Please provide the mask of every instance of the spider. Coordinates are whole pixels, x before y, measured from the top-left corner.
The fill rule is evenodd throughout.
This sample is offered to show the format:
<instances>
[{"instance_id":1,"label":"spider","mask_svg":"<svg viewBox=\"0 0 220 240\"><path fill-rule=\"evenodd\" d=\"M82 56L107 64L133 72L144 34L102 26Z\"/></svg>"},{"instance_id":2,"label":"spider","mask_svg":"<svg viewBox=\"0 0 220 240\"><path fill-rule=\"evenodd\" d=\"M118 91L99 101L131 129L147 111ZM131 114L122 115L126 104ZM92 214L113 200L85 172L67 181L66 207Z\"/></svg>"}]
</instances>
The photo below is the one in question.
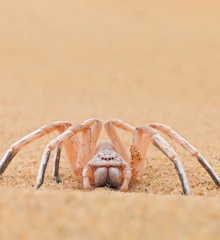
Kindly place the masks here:
<instances>
[{"instance_id":1,"label":"spider","mask_svg":"<svg viewBox=\"0 0 220 240\"><path fill-rule=\"evenodd\" d=\"M56 130L61 134L51 141L46 147L42 157L35 186L34 189L38 189L44 182L44 176L51 152L56 148L56 152L54 161L53 174L54 178L57 183L61 182L59 175L59 167L61 150L64 145L73 171L75 175L83 177L83 187L87 190L91 190L97 187L101 187L105 186L117 189L124 192L128 191L131 178L137 176L141 169L150 141L173 162L178 174L182 185L183 193L187 195L191 192L184 169L180 160L177 154L169 144L159 135L158 130L168 136L183 147L186 151L193 155L201 164L206 170L217 185L220 185L220 179L209 164L196 148L191 145L183 138L167 126L159 123L155 123L136 128L120 120L110 120L104 123L104 127L109 139L101 141L97 144L98 139L103 125L101 120L92 118L84 121L81 125L77 125L64 121L55 122L51 124L43 126L14 143L13 143L0 162L0 174L2 174L15 156L24 146L45 135ZM127 152L119 136L116 131L117 127L133 134L133 140L130 149L130 157ZM78 133L83 133L80 141Z\"/></svg>"}]
</instances>

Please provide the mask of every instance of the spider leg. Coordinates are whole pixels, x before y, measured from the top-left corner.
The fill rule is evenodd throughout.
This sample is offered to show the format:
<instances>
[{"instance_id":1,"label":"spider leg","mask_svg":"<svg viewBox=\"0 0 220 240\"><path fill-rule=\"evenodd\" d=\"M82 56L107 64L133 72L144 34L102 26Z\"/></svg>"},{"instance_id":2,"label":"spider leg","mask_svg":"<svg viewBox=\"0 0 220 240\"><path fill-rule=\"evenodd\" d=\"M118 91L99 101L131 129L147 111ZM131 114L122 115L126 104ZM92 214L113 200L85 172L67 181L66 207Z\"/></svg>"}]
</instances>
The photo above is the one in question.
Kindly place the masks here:
<instances>
[{"instance_id":1,"label":"spider leg","mask_svg":"<svg viewBox=\"0 0 220 240\"><path fill-rule=\"evenodd\" d=\"M90 138L88 142L87 135L83 134L83 138L87 138L82 140L81 146L78 158L77 159L75 165L73 163L73 171L74 171L76 175L82 174L83 169L87 164L90 159L94 156L96 149L96 144L99 136L101 132L102 126L102 122L101 120L92 118L93 119L88 119L83 122L82 125L90 129ZM88 148L89 145L89 150L86 154L81 152L84 151L84 149ZM80 156L83 154L83 157Z\"/></svg>"},{"instance_id":2,"label":"spider leg","mask_svg":"<svg viewBox=\"0 0 220 240\"><path fill-rule=\"evenodd\" d=\"M90 155L89 157L83 159L87 162L82 162L82 159L72 159L76 161L71 161L71 164L73 168L73 170L77 168L77 164L78 165L78 169L80 169L85 166L90 159L95 153L96 146L98 138L100 134L102 127L102 121L98 119L92 118L93 119L88 119L83 122L82 125L86 126L90 128L91 128L91 136L90 151ZM62 145L62 143L58 146L57 147L56 154L54 159L54 163L53 176L57 183L61 182L61 181L59 177L59 170L60 156L63 143ZM79 146L77 144L73 144L75 147L76 145L76 151L80 150L79 149ZM79 163L76 163L77 160L79 160ZM74 135L72 138L77 136Z\"/></svg>"},{"instance_id":3,"label":"spider leg","mask_svg":"<svg viewBox=\"0 0 220 240\"><path fill-rule=\"evenodd\" d=\"M83 125L91 128L91 136L90 151L90 158L86 159L87 160L84 164L83 162L84 167L88 162L92 156L94 156L96 149L96 147L97 141L100 135L102 127L102 121L98 119L92 118L90 119L85 120L82 124Z\"/></svg>"},{"instance_id":4,"label":"spider leg","mask_svg":"<svg viewBox=\"0 0 220 240\"><path fill-rule=\"evenodd\" d=\"M150 140L150 135L148 134L144 134L144 133L143 129L139 128L135 128L135 130L133 136L133 141L131 147L130 145L131 160L132 176L136 177L138 173L139 173L143 166L143 161L141 161L145 158L147 150L149 146Z\"/></svg>"},{"instance_id":5,"label":"spider leg","mask_svg":"<svg viewBox=\"0 0 220 240\"><path fill-rule=\"evenodd\" d=\"M107 122L105 124L106 131L109 136L109 137L116 146L116 150L120 152L126 152L126 151L122 149L124 148L122 144L121 140L115 130L114 127L120 128L124 130L133 134L133 144L137 146L138 146L139 151L142 158L144 158L146 155L147 150L149 145L150 139L148 135L142 133L144 132L120 120L111 120ZM130 161L129 159L128 163Z\"/></svg>"},{"instance_id":6,"label":"spider leg","mask_svg":"<svg viewBox=\"0 0 220 240\"><path fill-rule=\"evenodd\" d=\"M200 163L205 169L211 177L215 183L215 184L220 186L220 179L211 166L207 161L198 151L198 150L182 137L174 131L169 127L165 125L157 123L153 124L150 124L149 126L162 132L168 136L177 143L179 144L188 152L193 156L197 158L197 159Z\"/></svg>"},{"instance_id":7,"label":"spider leg","mask_svg":"<svg viewBox=\"0 0 220 240\"><path fill-rule=\"evenodd\" d=\"M56 153L54 159L54 165L53 172L54 180L58 183L62 182L59 176L59 171L60 157L63 144L62 143L58 145L56 151Z\"/></svg>"},{"instance_id":8,"label":"spider leg","mask_svg":"<svg viewBox=\"0 0 220 240\"><path fill-rule=\"evenodd\" d=\"M73 126L69 128L64 132L53 140L47 145L43 154L39 169L35 187L34 188L34 189L38 189L43 183L46 169L49 159L52 150L54 149L61 144L67 139L71 138L75 135L81 131L83 135L79 153L78 158L78 159L82 159L82 161L89 155L90 151L89 147L90 147L91 132L91 128L81 125L77 125L79 126ZM78 169L73 169L75 170L74 172L78 174Z\"/></svg>"},{"instance_id":9,"label":"spider leg","mask_svg":"<svg viewBox=\"0 0 220 240\"><path fill-rule=\"evenodd\" d=\"M149 146L150 140L150 139L149 135L145 134L143 134L143 130L139 128L136 128L133 135L133 142L132 144L136 146L138 146L139 151L142 158L143 160L145 157Z\"/></svg>"},{"instance_id":10,"label":"spider leg","mask_svg":"<svg viewBox=\"0 0 220 240\"><path fill-rule=\"evenodd\" d=\"M115 127L120 128L126 131L133 133L135 129L134 127L120 120L111 120L106 122L105 122L104 126L107 133L110 139L113 143L117 152L119 153L124 160L128 163L130 162L130 159L120 138L115 129Z\"/></svg>"},{"instance_id":11,"label":"spider leg","mask_svg":"<svg viewBox=\"0 0 220 240\"><path fill-rule=\"evenodd\" d=\"M142 160L145 158L148 147L150 142L150 138L148 135L144 134L142 130L138 128L136 128L120 120L112 120L105 123L105 125L106 131L115 146L117 152L121 153L122 158L125 155L124 160L131 164L132 172L132 176L136 176L139 172L141 169L143 164ZM133 133L133 142L130 148L131 158L131 160L130 160L122 143L121 140L116 132L115 127L122 129L131 133Z\"/></svg>"},{"instance_id":12,"label":"spider leg","mask_svg":"<svg viewBox=\"0 0 220 240\"><path fill-rule=\"evenodd\" d=\"M179 176L184 194L188 195L190 193L190 189L186 175L184 169L180 160L177 154L169 144L152 128L148 126L149 127L141 127L136 130L143 131L144 134L148 135L151 140L152 143L169 158L173 163L176 169Z\"/></svg>"},{"instance_id":13,"label":"spider leg","mask_svg":"<svg viewBox=\"0 0 220 240\"><path fill-rule=\"evenodd\" d=\"M67 129L68 127L72 126L72 124L68 122L63 122L59 121L61 122L55 122L51 124L42 126L42 127L31 133L25 136L16 142L12 144L8 151L5 154L0 162L0 176L4 172L9 164L18 152L26 145L41 137L54 131L57 130L61 133Z\"/></svg>"},{"instance_id":14,"label":"spider leg","mask_svg":"<svg viewBox=\"0 0 220 240\"><path fill-rule=\"evenodd\" d=\"M91 180L94 181L94 174L93 169L89 166L87 164L90 159L91 161L92 156L94 156L96 151L96 147L97 141L100 135L102 127L102 121L98 119L88 119L83 122L83 125L91 128L91 133L90 152L90 156L88 159L84 159L87 161L84 163L83 164L84 166L82 174L83 178L83 185L85 190L90 190L94 189L91 184Z\"/></svg>"}]
</instances>

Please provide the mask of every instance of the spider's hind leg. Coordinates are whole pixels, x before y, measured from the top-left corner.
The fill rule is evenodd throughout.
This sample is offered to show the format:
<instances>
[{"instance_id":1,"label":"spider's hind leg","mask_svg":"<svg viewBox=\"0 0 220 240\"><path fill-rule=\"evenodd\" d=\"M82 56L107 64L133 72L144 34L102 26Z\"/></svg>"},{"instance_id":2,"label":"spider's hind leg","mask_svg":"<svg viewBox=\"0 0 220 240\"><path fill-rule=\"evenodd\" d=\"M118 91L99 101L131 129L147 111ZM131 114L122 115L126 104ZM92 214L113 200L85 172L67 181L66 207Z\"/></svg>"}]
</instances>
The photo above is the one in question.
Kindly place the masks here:
<instances>
[{"instance_id":1,"label":"spider's hind leg","mask_svg":"<svg viewBox=\"0 0 220 240\"><path fill-rule=\"evenodd\" d=\"M12 160L16 155L23 147L36 140L47 134L48 134L56 130L61 133L67 129L68 127L72 126L72 124L67 122L61 121L57 122L55 122L51 124L45 125L33 132L25 136L11 145L11 146L8 150L3 157L0 162L0 175L3 174L6 169Z\"/></svg>"},{"instance_id":2,"label":"spider's hind leg","mask_svg":"<svg viewBox=\"0 0 220 240\"><path fill-rule=\"evenodd\" d=\"M198 150L182 137L169 127L165 125L157 123L153 123L155 124L150 124L151 127L155 129L160 131L168 136L173 140L180 145L188 152L193 156L197 158L198 161L205 169L215 183L216 185L220 186L220 179L217 174L212 167L204 157L200 154Z\"/></svg>"},{"instance_id":3,"label":"spider's hind leg","mask_svg":"<svg viewBox=\"0 0 220 240\"><path fill-rule=\"evenodd\" d=\"M178 156L171 146L152 128L152 127L149 126L145 127L140 127L136 128L133 141L134 146L138 147L142 145L141 142L141 134L145 134L147 136L143 142L142 150L145 154L147 149L149 140L163 153L171 160L175 167L179 176L180 182L181 180L182 187L184 194L188 195L190 193L190 189L186 175L184 169L180 160ZM147 143L146 147L143 146ZM146 139L146 143L145 142Z\"/></svg>"}]
</instances>

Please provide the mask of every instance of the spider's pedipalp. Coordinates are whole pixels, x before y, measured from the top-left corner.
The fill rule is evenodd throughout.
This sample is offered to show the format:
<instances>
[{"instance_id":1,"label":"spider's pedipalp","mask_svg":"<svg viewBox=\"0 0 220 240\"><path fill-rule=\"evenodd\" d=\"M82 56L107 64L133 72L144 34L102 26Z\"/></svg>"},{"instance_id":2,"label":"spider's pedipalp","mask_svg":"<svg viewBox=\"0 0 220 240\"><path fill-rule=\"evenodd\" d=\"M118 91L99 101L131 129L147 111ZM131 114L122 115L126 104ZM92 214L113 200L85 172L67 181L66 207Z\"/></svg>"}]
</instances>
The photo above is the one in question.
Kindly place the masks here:
<instances>
[{"instance_id":1,"label":"spider's pedipalp","mask_svg":"<svg viewBox=\"0 0 220 240\"><path fill-rule=\"evenodd\" d=\"M132 176L132 174L130 166L127 163L122 173L122 175L123 181L121 186L119 190L123 192L127 192L129 188L129 184L131 180Z\"/></svg>"},{"instance_id":2,"label":"spider's pedipalp","mask_svg":"<svg viewBox=\"0 0 220 240\"><path fill-rule=\"evenodd\" d=\"M90 182L90 180L91 178L94 182L94 175L91 167L89 166L85 166L83 170L82 177L83 175L83 185L85 190L92 190L95 188L93 187L92 186Z\"/></svg>"},{"instance_id":3,"label":"spider's pedipalp","mask_svg":"<svg viewBox=\"0 0 220 240\"><path fill-rule=\"evenodd\" d=\"M198 151L194 146L193 146L186 140L169 127L165 125L157 123L153 124L150 124L149 126L162 132L168 136L177 143L179 144L188 152L193 156L197 158L197 159L211 177L215 183L219 186L220 186L220 179L211 166L206 160Z\"/></svg>"}]
</instances>

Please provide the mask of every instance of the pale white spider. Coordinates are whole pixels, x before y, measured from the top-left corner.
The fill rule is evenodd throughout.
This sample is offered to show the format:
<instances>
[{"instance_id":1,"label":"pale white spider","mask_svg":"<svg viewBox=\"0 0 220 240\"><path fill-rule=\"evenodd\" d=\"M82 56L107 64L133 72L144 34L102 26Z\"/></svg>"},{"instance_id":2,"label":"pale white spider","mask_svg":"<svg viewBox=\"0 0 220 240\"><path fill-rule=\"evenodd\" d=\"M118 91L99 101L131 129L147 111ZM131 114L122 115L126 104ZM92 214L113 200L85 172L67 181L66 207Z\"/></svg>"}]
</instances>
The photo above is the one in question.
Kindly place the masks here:
<instances>
[{"instance_id":1,"label":"pale white spider","mask_svg":"<svg viewBox=\"0 0 220 240\"><path fill-rule=\"evenodd\" d=\"M164 125L157 123L136 128L120 120L111 120L104 123L105 130L108 135L110 140L102 141L98 144L97 143L102 127L102 121L98 119L89 119L84 121L81 125L75 125L68 122L61 121L46 125L33 132L11 145L10 149L5 154L0 162L0 175L4 172L8 165L21 148L33 141L56 130L61 134L53 140L47 145L42 157L36 182L35 189L37 189L43 184L46 167L49 160L50 154L53 149L57 148L55 157L53 174L56 182L60 182L59 173L59 169L60 155L63 144L64 145L74 173L78 176L82 176L84 189L90 190L99 187L105 186L118 189L121 191L128 191L130 180L140 172L150 141L172 161L178 173L182 186L184 194L189 194L190 190L186 175L178 156L171 146L160 136L157 130L167 135L195 157L196 157L201 164L206 170L217 185L220 185L220 179L209 164L197 150L184 139L170 128ZM131 154L129 155L115 129L120 128L133 134L133 141L130 150ZM82 137L80 142L77 134L81 132Z\"/></svg>"}]
</instances>

